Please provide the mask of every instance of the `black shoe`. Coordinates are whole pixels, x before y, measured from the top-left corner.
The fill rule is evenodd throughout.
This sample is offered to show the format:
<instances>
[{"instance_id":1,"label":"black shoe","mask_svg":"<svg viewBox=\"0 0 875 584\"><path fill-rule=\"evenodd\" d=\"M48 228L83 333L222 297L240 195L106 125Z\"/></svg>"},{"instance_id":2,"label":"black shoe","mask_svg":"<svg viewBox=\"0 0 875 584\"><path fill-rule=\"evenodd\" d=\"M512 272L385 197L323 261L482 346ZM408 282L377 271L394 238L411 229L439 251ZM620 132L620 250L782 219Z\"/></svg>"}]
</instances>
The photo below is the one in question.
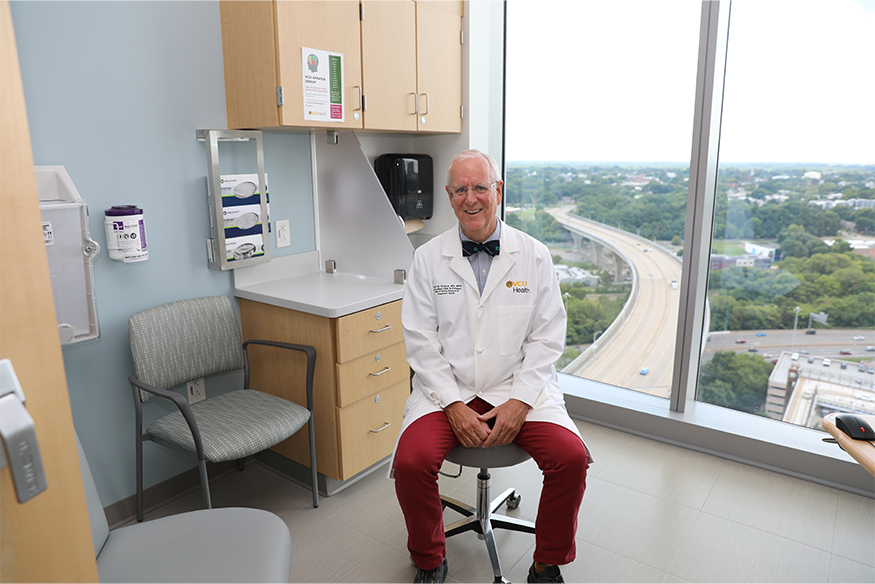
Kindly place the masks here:
<instances>
[{"instance_id":1,"label":"black shoe","mask_svg":"<svg viewBox=\"0 0 875 584\"><path fill-rule=\"evenodd\" d=\"M448 569L446 557L437 568L429 570L418 568L414 581L414 583L444 583Z\"/></svg>"},{"instance_id":2,"label":"black shoe","mask_svg":"<svg viewBox=\"0 0 875 584\"><path fill-rule=\"evenodd\" d=\"M553 565L547 565L543 572L537 570L534 563L533 563L529 570L527 580L528 583L564 583L564 579L561 575L559 566Z\"/></svg>"}]
</instances>

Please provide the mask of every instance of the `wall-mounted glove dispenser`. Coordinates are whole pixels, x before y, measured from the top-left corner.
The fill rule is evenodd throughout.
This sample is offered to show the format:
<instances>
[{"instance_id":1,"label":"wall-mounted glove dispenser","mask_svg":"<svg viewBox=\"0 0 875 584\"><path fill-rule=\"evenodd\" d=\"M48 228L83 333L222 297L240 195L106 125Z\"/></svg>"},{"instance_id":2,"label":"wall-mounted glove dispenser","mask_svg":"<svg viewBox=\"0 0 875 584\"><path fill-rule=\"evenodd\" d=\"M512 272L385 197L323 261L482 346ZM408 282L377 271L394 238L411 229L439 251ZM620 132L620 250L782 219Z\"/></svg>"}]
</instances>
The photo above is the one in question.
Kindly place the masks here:
<instances>
[{"instance_id":1,"label":"wall-mounted glove dispenser","mask_svg":"<svg viewBox=\"0 0 875 584\"><path fill-rule=\"evenodd\" d=\"M87 205L81 197L63 166L35 166L35 172L43 224L44 239L48 260L61 344L69 344L99 338L99 330L93 274L93 261L100 252L100 246L90 236Z\"/></svg>"}]
</instances>

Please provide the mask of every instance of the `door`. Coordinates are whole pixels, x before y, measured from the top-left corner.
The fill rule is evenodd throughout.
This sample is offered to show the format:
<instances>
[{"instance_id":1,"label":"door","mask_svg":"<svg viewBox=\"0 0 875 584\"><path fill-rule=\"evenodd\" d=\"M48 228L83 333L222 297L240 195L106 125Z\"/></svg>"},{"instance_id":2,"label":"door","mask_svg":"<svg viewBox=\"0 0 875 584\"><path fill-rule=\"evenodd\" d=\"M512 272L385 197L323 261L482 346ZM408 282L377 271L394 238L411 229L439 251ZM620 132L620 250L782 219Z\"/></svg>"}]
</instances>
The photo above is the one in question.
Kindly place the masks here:
<instances>
[{"instance_id":1,"label":"door","mask_svg":"<svg viewBox=\"0 0 875 584\"><path fill-rule=\"evenodd\" d=\"M34 420L38 442L46 475L47 489L24 504L18 502L9 467L0 471L0 579L4 582L60 582L97 581L98 577L78 458L46 256L23 92L9 4L4 0L0 5L0 109L0 173L5 187L0 190L0 249L15 252L3 254L0 260L0 358L10 358L25 395L27 410Z\"/></svg>"},{"instance_id":2,"label":"door","mask_svg":"<svg viewBox=\"0 0 875 584\"><path fill-rule=\"evenodd\" d=\"M461 14L453 9L458 4L453 2L428 2L416 1L417 66L419 101L418 130L422 132L461 132Z\"/></svg>"},{"instance_id":3,"label":"door","mask_svg":"<svg viewBox=\"0 0 875 584\"><path fill-rule=\"evenodd\" d=\"M333 129L361 129L363 122L360 109L360 98L362 89L359 5L357 1L279 1L274 3L276 27L278 74L278 85L284 87L284 105L280 106L280 124L284 126L305 126ZM304 112L302 47L335 53L343 53L343 62L341 83L343 98L343 122L304 120Z\"/></svg>"},{"instance_id":4,"label":"door","mask_svg":"<svg viewBox=\"0 0 875 584\"><path fill-rule=\"evenodd\" d=\"M362 3L364 16L361 22L362 52L362 73L367 106L365 113L365 128L398 131L415 132L417 127L416 46L415 3L410 1L368 0Z\"/></svg>"}]
</instances>

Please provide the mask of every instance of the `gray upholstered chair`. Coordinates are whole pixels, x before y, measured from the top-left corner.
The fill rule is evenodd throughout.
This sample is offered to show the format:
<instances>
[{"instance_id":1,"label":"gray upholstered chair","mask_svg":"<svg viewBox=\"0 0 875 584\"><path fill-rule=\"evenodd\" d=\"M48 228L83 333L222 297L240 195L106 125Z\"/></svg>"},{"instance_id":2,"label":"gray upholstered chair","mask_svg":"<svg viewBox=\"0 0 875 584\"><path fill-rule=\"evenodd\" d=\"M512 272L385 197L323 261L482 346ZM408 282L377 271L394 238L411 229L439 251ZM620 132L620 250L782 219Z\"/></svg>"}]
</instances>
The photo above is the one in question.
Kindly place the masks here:
<instances>
[{"instance_id":1,"label":"gray upholstered chair","mask_svg":"<svg viewBox=\"0 0 875 584\"><path fill-rule=\"evenodd\" d=\"M287 582L290 578L292 543L288 527L278 516L263 510L244 508L230 508L196 511L174 515L110 531L87 460L77 436L76 440L99 578L104 582Z\"/></svg>"},{"instance_id":2,"label":"gray upholstered chair","mask_svg":"<svg viewBox=\"0 0 875 584\"><path fill-rule=\"evenodd\" d=\"M140 311L128 320L135 375L128 378L132 387L136 413L136 452L137 520L143 519L143 442L149 440L176 451L194 455L198 461L205 509L211 508L206 462L237 461L241 469L244 458L269 448L288 438L304 426L308 425L313 506L318 507L317 475L313 418L313 381L316 353L312 346L257 340L242 341L239 324L230 299L224 295L183 300ZM249 388L249 349L254 344L288 349L288 359L301 359L297 355L300 351L307 357L306 378L298 383L305 384L306 406ZM173 388L193 380L240 369L244 369L244 389L233 391L192 404ZM142 405L155 395L171 400L179 409L155 421L143 432Z\"/></svg>"},{"instance_id":3,"label":"gray upholstered chair","mask_svg":"<svg viewBox=\"0 0 875 584\"><path fill-rule=\"evenodd\" d=\"M509 509L515 509L519 506L521 497L517 495L514 488L509 488L493 499L490 499L491 479L489 468L497 468L513 466L529 460L530 456L520 447L514 443L486 448L466 448L459 445L446 456L447 461L464 466L479 468L476 507L472 507L452 498L441 495L442 504L466 517L445 527L445 536L449 537L469 531L477 532L479 538L485 540L494 575L494 582L508 582L503 578L494 537L493 530L499 528L534 534L535 526L533 522L496 513L501 505L506 504Z\"/></svg>"}]
</instances>

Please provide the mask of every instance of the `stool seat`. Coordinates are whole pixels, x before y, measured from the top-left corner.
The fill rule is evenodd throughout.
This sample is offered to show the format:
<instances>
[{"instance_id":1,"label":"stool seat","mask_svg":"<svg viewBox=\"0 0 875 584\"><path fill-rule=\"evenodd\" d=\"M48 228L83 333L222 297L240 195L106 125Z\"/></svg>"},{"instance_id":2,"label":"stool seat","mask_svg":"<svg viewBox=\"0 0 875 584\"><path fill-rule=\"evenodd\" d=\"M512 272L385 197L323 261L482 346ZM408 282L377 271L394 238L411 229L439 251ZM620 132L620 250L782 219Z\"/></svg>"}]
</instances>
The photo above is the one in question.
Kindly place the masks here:
<instances>
[{"instance_id":1,"label":"stool seat","mask_svg":"<svg viewBox=\"0 0 875 584\"><path fill-rule=\"evenodd\" d=\"M486 448L476 447L470 448L459 445L447 455L446 460L464 466L478 468L499 468L513 466L526 461L531 457L521 447L514 443L493 446Z\"/></svg>"},{"instance_id":2,"label":"stool seat","mask_svg":"<svg viewBox=\"0 0 875 584\"><path fill-rule=\"evenodd\" d=\"M529 460L530 456L514 442L509 444L484 448L467 448L460 445L455 448L447 455L446 460L453 463L480 469L478 474L476 507L472 507L449 497L441 495L442 505L461 514L465 517L445 527L445 536L449 537L469 531L477 532L479 538L485 540L494 575L494 583L508 582L502 575L493 530L499 528L535 534L535 524L526 520L500 514L496 512L501 505L506 504L509 509L516 509L520 502L520 496L516 494L515 489L510 488L494 499L490 500L491 476L487 469L513 466Z\"/></svg>"}]
</instances>

